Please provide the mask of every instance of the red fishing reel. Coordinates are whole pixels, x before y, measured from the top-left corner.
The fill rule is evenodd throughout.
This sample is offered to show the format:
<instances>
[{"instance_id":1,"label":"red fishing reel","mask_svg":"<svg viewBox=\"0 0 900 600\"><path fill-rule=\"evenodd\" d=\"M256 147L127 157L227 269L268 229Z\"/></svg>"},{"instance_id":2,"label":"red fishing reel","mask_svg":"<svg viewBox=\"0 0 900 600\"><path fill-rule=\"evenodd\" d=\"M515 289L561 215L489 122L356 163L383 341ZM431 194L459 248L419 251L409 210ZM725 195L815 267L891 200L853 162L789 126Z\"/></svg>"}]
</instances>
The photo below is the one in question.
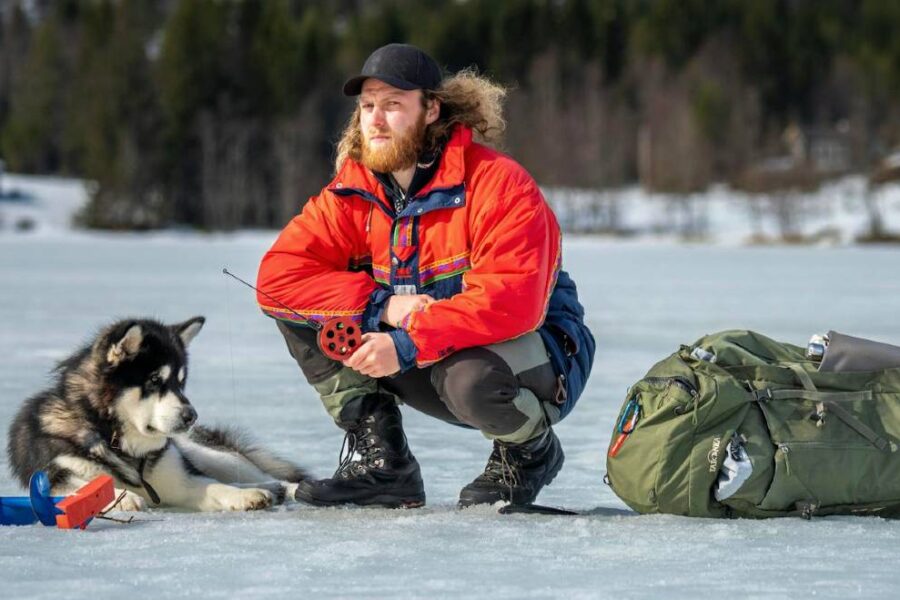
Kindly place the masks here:
<instances>
[{"instance_id":1,"label":"red fishing reel","mask_svg":"<svg viewBox=\"0 0 900 600\"><path fill-rule=\"evenodd\" d=\"M338 317L326 320L323 324L317 335L319 347L324 354L333 360L342 361L350 357L362 344L362 333L359 326L349 317Z\"/></svg>"}]
</instances>

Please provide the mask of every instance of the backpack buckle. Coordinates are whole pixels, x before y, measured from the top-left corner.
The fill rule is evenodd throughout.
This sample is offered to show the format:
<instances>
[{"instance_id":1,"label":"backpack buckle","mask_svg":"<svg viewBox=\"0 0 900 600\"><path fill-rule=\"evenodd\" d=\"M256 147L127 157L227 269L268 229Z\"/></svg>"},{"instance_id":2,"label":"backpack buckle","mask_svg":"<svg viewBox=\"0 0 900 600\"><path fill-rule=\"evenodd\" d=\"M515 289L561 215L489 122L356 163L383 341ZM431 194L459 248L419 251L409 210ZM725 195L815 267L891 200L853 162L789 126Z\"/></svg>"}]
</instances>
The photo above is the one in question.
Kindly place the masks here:
<instances>
[{"instance_id":1,"label":"backpack buckle","mask_svg":"<svg viewBox=\"0 0 900 600\"><path fill-rule=\"evenodd\" d=\"M765 388L761 390L752 390L751 394L752 393L756 402L766 402L770 401L774 399L770 389L769 388Z\"/></svg>"},{"instance_id":2,"label":"backpack buckle","mask_svg":"<svg viewBox=\"0 0 900 600\"><path fill-rule=\"evenodd\" d=\"M798 512L800 517L806 520L810 520L818 513L819 507L818 503L810 501L800 501L795 504L795 508Z\"/></svg>"}]
</instances>

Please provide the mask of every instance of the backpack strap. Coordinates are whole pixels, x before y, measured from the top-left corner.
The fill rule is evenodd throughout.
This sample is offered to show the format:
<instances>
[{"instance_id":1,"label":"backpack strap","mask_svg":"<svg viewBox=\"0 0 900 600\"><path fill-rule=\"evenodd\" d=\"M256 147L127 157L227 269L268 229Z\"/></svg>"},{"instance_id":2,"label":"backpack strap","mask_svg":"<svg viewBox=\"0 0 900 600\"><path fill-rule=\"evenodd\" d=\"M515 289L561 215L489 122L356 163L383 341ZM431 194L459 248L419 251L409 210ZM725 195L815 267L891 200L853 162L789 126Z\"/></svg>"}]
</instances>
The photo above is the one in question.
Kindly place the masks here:
<instances>
[{"instance_id":1,"label":"backpack strap","mask_svg":"<svg viewBox=\"0 0 900 600\"><path fill-rule=\"evenodd\" d=\"M870 442L880 450L886 450L895 451L896 445L890 442L854 416L849 411L839 404L839 402L858 401L872 401L872 391L844 392L822 392L806 390L795 390L791 389L771 390L767 388L761 390L754 390L752 394L752 401L761 402L795 399L807 400L820 403L822 407L818 409L817 414L819 418L818 423L822 423L826 410L831 413Z\"/></svg>"},{"instance_id":2,"label":"backpack strap","mask_svg":"<svg viewBox=\"0 0 900 600\"><path fill-rule=\"evenodd\" d=\"M795 363L788 363L787 365L791 370L800 382L804 389L812 391L818 391L812 380L808 372L799 365Z\"/></svg>"},{"instance_id":3,"label":"backpack strap","mask_svg":"<svg viewBox=\"0 0 900 600\"><path fill-rule=\"evenodd\" d=\"M842 406L834 402L830 402L825 404L828 409L847 425L856 431L865 438L882 451L889 450L893 452L897 447L876 433L876 432L854 416Z\"/></svg>"},{"instance_id":4,"label":"backpack strap","mask_svg":"<svg viewBox=\"0 0 900 600\"><path fill-rule=\"evenodd\" d=\"M817 403L816 412L810 416L816 420L818 426L823 426L826 411L833 414L846 425L870 442L881 451L888 450L892 452L896 450L896 445L890 442L856 417L848 410L839 404L841 402L870 401L874 399L871 390L832 392L822 392L817 390L809 374L799 364L786 364L794 373L804 389L784 389L772 390L767 388L752 391L753 401L760 402L795 399L805 400Z\"/></svg>"}]
</instances>

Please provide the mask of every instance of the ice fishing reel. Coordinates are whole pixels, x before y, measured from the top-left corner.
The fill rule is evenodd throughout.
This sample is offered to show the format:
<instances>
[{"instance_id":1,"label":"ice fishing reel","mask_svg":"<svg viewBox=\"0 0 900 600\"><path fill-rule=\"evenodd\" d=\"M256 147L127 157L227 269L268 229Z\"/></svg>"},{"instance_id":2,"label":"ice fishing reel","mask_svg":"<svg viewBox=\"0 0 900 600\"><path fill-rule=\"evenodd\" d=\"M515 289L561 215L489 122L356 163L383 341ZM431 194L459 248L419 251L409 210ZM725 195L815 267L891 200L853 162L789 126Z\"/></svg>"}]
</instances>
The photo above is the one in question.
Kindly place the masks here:
<instances>
[{"instance_id":1,"label":"ice fishing reel","mask_svg":"<svg viewBox=\"0 0 900 600\"><path fill-rule=\"evenodd\" d=\"M343 361L350 357L362 344L362 333L360 328L350 317L335 317L324 322L318 332L317 339L321 351L328 357L337 361Z\"/></svg>"}]
</instances>

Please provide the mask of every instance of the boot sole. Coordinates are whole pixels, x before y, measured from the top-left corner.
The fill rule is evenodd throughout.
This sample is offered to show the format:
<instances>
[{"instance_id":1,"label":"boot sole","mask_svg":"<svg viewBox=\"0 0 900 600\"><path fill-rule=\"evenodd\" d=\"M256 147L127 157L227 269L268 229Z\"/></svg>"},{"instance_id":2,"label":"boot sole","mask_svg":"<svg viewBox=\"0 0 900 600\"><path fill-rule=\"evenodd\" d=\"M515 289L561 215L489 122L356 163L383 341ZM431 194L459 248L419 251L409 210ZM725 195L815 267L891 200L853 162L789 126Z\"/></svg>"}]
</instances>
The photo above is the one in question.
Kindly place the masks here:
<instances>
[{"instance_id":1,"label":"boot sole","mask_svg":"<svg viewBox=\"0 0 900 600\"><path fill-rule=\"evenodd\" d=\"M307 495L302 490L298 489L295 495L295 499L314 506L327 507L354 505L359 506L389 508L416 508L423 507L426 501L424 493L420 495L406 496L399 496L388 494L381 494L368 498L352 499L341 501L329 501L317 499Z\"/></svg>"}]
</instances>

